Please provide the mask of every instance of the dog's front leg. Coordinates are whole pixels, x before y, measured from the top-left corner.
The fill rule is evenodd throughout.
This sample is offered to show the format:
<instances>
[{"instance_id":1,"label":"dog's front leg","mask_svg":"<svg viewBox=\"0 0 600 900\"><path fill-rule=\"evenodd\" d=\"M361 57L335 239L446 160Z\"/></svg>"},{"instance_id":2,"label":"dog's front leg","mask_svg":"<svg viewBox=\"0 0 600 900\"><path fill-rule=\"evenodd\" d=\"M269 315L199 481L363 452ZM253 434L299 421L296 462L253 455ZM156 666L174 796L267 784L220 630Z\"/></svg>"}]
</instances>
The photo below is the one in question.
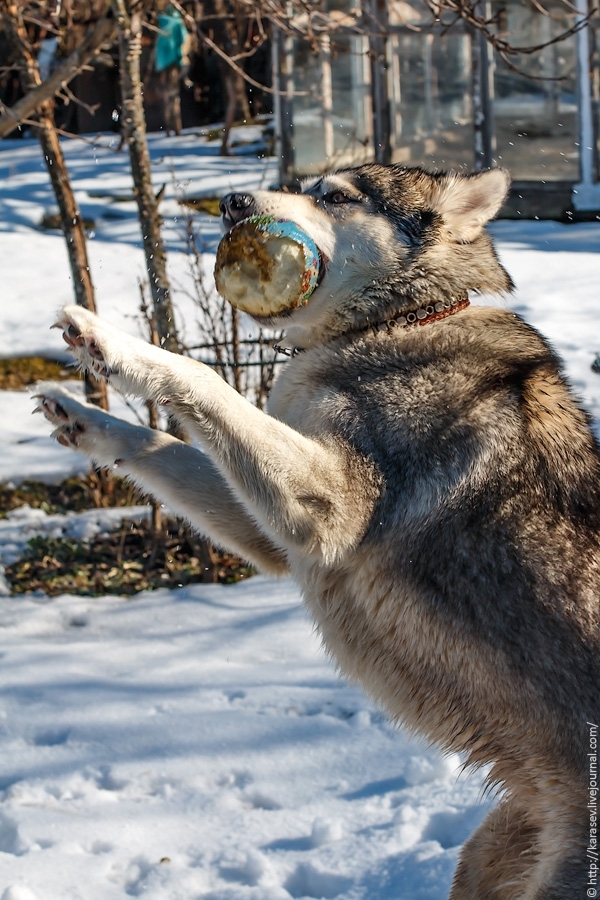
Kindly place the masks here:
<instances>
[{"instance_id":1,"label":"dog's front leg","mask_svg":"<svg viewBox=\"0 0 600 900\"><path fill-rule=\"evenodd\" d=\"M205 377L191 388L187 382L174 392L169 407L186 428L199 437L237 495L263 528L292 555L298 552L301 557L314 556L329 564L339 560L358 543L366 528L375 500L375 482L369 470L364 478L362 470L369 467L339 441L320 441L307 437L280 421L260 411L231 388L211 370L205 367Z\"/></svg>"},{"instance_id":2,"label":"dog's front leg","mask_svg":"<svg viewBox=\"0 0 600 900\"><path fill-rule=\"evenodd\" d=\"M215 466L206 455L167 434L125 422L79 399L65 389L51 384L40 384L37 389L38 408L55 427L54 436L64 445L83 452L101 466L113 467L144 490L162 500L177 514L186 518L204 535L256 565L261 571L280 575L288 570L285 553L271 542L234 496Z\"/></svg>"},{"instance_id":3,"label":"dog's front leg","mask_svg":"<svg viewBox=\"0 0 600 900\"><path fill-rule=\"evenodd\" d=\"M71 306L64 309L59 319L65 338L82 365L126 391L165 403L184 426L200 437L205 448L246 510L272 538L275 543L291 552L298 550L303 555L315 553L328 562L340 557L356 544L364 532L375 501L376 489L373 473L368 465L340 442L321 442L307 437L260 411L231 388L210 368L186 357L175 355L124 334L81 308Z\"/></svg>"}]
</instances>

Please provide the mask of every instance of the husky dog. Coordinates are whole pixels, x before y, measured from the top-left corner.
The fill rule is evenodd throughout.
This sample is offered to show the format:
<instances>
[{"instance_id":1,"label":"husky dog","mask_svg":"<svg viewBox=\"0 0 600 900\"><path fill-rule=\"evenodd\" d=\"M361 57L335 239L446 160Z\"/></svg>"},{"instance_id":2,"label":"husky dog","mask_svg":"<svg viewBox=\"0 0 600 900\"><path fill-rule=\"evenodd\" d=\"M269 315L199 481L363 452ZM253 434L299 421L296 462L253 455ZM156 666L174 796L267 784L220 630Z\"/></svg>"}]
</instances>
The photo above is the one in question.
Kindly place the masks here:
<instances>
[{"instance_id":1,"label":"husky dog","mask_svg":"<svg viewBox=\"0 0 600 900\"><path fill-rule=\"evenodd\" d=\"M307 181L301 195L272 192L227 195L221 203L226 228L256 213L291 219L313 238L323 258L322 279L306 305L271 320L297 350L272 389L269 416L241 397L207 366L136 340L76 306L64 308L58 322L79 364L127 392L161 402L204 447L203 453L168 435L122 422L54 387L42 386L40 404L61 443L82 451L101 465L118 465L131 480L160 497L204 533L272 574L292 573L328 649L345 675L358 680L391 715L445 750L463 754L466 765L485 765L502 798L462 850L451 894L452 900L573 900L586 895L591 828L588 791L590 729L600 718L600 455L585 414L567 385L558 357L539 334L508 309L468 305L468 292L505 293L513 286L483 229L505 199L509 177L501 169L470 175L428 173L422 169L370 164Z\"/></svg>"}]
</instances>

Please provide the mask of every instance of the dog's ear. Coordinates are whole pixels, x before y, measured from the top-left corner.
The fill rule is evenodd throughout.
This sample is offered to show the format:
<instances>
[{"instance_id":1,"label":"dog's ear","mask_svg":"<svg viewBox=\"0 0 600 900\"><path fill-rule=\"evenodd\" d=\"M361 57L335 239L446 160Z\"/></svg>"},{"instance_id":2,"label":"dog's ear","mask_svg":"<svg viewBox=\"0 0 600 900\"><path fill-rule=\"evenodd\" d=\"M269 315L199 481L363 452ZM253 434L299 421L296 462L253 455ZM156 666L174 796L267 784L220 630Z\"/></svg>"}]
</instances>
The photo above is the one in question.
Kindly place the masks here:
<instances>
[{"instance_id":1,"label":"dog's ear","mask_svg":"<svg viewBox=\"0 0 600 900\"><path fill-rule=\"evenodd\" d=\"M493 169L466 176L453 173L441 177L436 187L434 199L434 208L442 215L449 237L456 242L471 242L478 236L485 224L497 214L507 194L510 183L510 175L505 169Z\"/></svg>"}]
</instances>

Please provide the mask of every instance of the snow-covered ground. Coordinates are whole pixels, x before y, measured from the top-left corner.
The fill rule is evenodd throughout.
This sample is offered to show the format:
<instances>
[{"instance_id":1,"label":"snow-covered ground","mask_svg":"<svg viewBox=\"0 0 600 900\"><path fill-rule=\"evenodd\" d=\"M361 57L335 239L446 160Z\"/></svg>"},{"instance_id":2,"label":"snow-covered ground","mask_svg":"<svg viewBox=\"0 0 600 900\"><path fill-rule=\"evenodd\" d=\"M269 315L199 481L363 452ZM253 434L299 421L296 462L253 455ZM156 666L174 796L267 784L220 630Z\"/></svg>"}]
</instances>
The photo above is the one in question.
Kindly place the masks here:
<instances>
[{"instance_id":1,"label":"snow-covered ground","mask_svg":"<svg viewBox=\"0 0 600 900\"><path fill-rule=\"evenodd\" d=\"M0 900L110 900L134 895L163 900L287 900L291 897L356 900L442 900L447 894L460 845L485 814L481 774L461 774L459 758L446 758L392 727L357 688L342 682L323 653L292 583L258 577L234 586L198 586L142 594L133 599L29 596L0 596ZM589 369L599 349L600 224L568 226L535 222L499 222L493 226L502 258L519 287L510 305L541 329L564 356L570 377L597 422L600 418L600 378ZM57 331L48 331L55 309L72 298L63 238L38 228L42 215L53 210L51 191L36 143L15 140L0 142L0 355L63 352ZM94 221L90 256L99 309L107 317L138 334L138 280L144 278L137 221L131 196L126 156L116 152L117 138L104 136L94 144L68 142L65 147L82 212ZM172 280L183 287L189 277L176 194L211 195L272 183L276 164L243 154L225 159L196 132L178 138L150 137L156 187L166 184L163 206ZM28 392L0 392L0 481L37 477L54 479L83 468L86 463L49 440L47 422L32 416ZM0 564L14 559L32 533L90 535L108 527L119 512L103 511L60 517L24 508L0 521ZM179 324L193 338L197 314L182 290L176 294ZM208 271L219 233L217 220L196 216L206 242ZM116 412L132 415L119 398L112 398Z\"/></svg>"}]
</instances>

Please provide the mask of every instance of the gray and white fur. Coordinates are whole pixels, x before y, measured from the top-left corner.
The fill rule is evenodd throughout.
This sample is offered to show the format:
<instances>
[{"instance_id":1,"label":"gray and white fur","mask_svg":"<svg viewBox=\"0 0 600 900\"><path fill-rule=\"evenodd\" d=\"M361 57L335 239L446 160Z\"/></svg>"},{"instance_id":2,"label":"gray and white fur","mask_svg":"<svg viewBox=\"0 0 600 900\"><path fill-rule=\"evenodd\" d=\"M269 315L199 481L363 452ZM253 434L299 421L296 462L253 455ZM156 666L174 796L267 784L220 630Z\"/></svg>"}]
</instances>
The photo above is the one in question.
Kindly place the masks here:
<instances>
[{"instance_id":1,"label":"gray and white fur","mask_svg":"<svg viewBox=\"0 0 600 900\"><path fill-rule=\"evenodd\" d=\"M322 254L325 273L307 305L268 322L286 329L288 343L302 350L284 368L273 389L267 415L240 396L208 367L136 340L79 307L65 307L58 320L79 363L129 393L161 402L203 446L203 453L165 434L125 423L48 384L40 387L40 407L55 425L57 438L105 466L117 464L127 477L168 504L214 540L275 575L289 572L299 585L328 650L345 676L358 680L395 720L447 751L462 753L468 765L487 765L501 800L463 848L451 892L451 900L573 900L586 894L589 827L587 793L589 723L599 723L600 456L586 416L565 379L559 359L542 336L510 310L475 306L407 328L396 323L409 313L425 308L447 310L468 292L505 293L512 286L483 228L504 202L509 176L500 169L468 176L370 164L308 181L301 195L271 192L229 195L222 201L226 227L256 213L292 219L313 237Z\"/></svg>"}]
</instances>

